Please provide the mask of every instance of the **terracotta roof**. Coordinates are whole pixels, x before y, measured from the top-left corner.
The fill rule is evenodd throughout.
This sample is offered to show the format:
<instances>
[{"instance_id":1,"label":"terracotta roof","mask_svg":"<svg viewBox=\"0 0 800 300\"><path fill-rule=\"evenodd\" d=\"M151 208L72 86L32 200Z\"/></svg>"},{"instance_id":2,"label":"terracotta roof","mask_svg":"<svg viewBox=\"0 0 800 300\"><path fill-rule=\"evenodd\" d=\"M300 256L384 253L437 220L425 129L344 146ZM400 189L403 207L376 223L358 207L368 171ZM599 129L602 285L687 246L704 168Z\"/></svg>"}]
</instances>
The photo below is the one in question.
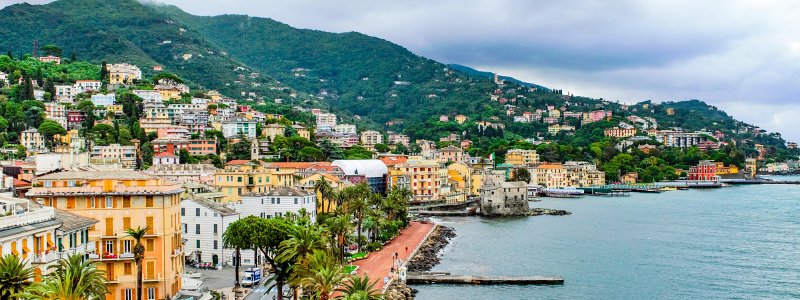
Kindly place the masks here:
<instances>
[{"instance_id":1,"label":"terracotta roof","mask_svg":"<svg viewBox=\"0 0 800 300\"><path fill-rule=\"evenodd\" d=\"M244 165L250 163L250 160L232 160L228 162L227 161L226 165Z\"/></svg>"},{"instance_id":2,"label":"terracotta roof","mask_svg":"<svg viewBox=\"0 0 800 300\"><path fill-rule=\"evenodd\" d=\"M82 179L90 180L107 179L130 180L144 180L155 179L157 178L141 172L126 170L115 170L113 171L68 171L53 173L38 177L37 179L44 180L65 180L69 179L84 180Z\"/></svg>"},{"instance_id":3,"label":"terracotta roof","mask_svg":"<svg viewBox=\"0 0 800 300\"><path fill-rule=\"evenodd\" d=\"M31 182L26 181L15 178L14 177L13 182L14 187L22 187L31 186Z\"/></svg>"},{"instance_id":4,"label":"terracotta roof","mask_svg":"<svg viewBox=\"0 0 800 300\"><path fill-rule=\"evenodd\" d=\"M157 157L176 157L176 155L174 153L167 151L159 153L153 156Z\"/></svg>"},{"instance_id":5,"label":"terracotta roof","mask_svg":"<svg viewBox=\"0 0 800 300\"><path fill-rule=\"evenodd\" d=\"M539 169L562 169L564 168L562 164L543 164L535 168Z\"/></svg>"},{"instance_id":6,"label":"terracotta roof","mask_svg":"<svg viewBox=\"0 0 800 300\"><path fill-rule=\"evenodd\" d=\"M384 157L380 158L381 161L388 166L402 164L406 162L408 158L407 156L386 156L388 157Z\"/></svg>"},{"instance_id":7,"label":"terracotta roof","mask_svg":"<svg viewBox=\"0 0 800 300\"><path fill-rule=\"evenodd\" d=\"M285 168L304 169L315 166L320 165L330 165L330 162L272 162L266 164L267 167L280 168Z\"/></svg>"}]
</instances>

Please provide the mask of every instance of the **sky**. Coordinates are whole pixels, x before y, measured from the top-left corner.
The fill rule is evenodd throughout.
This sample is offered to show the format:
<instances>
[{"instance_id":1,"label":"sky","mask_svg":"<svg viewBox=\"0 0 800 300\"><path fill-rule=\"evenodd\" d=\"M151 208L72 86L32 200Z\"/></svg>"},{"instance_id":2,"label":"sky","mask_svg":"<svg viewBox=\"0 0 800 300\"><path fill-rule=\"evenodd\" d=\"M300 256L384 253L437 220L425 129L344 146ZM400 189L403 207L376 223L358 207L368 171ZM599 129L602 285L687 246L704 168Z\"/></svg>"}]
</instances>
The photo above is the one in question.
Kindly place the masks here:
<instances>
[{"instance_id":1,"label":"sky","mask_svg":"<svg viewBox=\"0 0 800 300\"><path fill-rule=\"evenodd\" d=\"M665 101L700 99L720 108L737 118L770 131L779 131L787 140L800 141L800 17L800 1L784 0L708 0L704 1L574 0L550 1L526 0L339 0L333 1L315 0L156 0L162 3L172 4L196 15L244 14L275 19L295 27L337 32L356 31L388 40L403 46L415 53L445 63L455 63L495 72L578 95L630 103L646 100ZM0 6L23 1L0 0ZM50 2L45 0L33 0L28 3Z\"/></svg>"}]
</instances>

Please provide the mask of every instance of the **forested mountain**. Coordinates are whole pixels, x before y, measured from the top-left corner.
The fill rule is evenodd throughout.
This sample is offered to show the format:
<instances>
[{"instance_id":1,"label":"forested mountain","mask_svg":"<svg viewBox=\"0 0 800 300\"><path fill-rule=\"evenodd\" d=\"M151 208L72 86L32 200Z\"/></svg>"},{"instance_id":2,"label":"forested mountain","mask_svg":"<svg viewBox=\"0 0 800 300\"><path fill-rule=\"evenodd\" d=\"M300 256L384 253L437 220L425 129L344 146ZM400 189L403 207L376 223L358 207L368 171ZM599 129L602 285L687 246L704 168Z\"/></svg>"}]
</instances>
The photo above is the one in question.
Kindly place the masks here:
<instances>
[{"instance_id":1,"label":"forested mountain","mask_svg":"<svg viewBox=\"0 0 800 300\"><path fill-rule=\"evenodd\" d=\"M452 69L467 74L465 75L481 78L488 78L493 79L496 73L490 72L477 70L473 68L466 66L458 64L449 64L448 66ZM498 74L498 79L499 79L525 87L532 87L543 90L548 91L550 90L543 86L533 83L527 82L508 76Z\"/></svg>"},{"instance_id":2,"label":"forested mountain","mask_svg":"<svg viewBox=\"0 0 800 300\"><path fill-rule=\"evenodd\" d=\"M227 55L224 50L207 41L201 34L173 20L150 7L134 0L60 0L45 5L15 4L0 10L0 49L9 51L13 54L31 53L33 41L38 41L39 45L54 44L62 48L64 57L69 57L74 54L78 59L91 61L127 62L140 66L145 75L152 75L152 66L161 65L165 70L177 73L199 87L217 89L229 94L247 91L275 94L275 90L268 89L274 80L263 78L255 82L263 84L259 87L234 85L240 74L249 74L250 67Z\"/></svg>"},{"instance_id":3,"label":"forested mountain","mask_svg":"<svg viewBox=\"0 0 800 300\"><path fill-rule=\"evenodd\" d=\"M134 0L60 0L44 5L17 4L0 10L0 53L8 50L17 55L29 53L34 39L41 45L55 44L61 47L66 58L74 53L79 60L134 63L152 75L152 66L159 65L179 75L200 89L215 89L240 100L248 100L241 92L254 92L268 103L278 99L293 98L285 104L304 104L334 111L347 122L357 122L361 128L370 127L407 133L413 140L421 138L436 140L454 133L474 141L473 154L484 155L512 147L516 141L529 138L554 140L575 146L575 155L563 159L582 159L582 149L603 140L602 129L615 126L630 116L656 118L660 128L678 127L690 130L719 131L749 148L753 143L762 143L777 151L787 148L778 134L760 134L753 126L737 121L725 113L700 101L653 103L647 101L630 106L604 100L563 94L557 87L543 87L509 78L504 86L493 82L488 73L457 65L447 65L419 56L396 44L356 32L334 33L296 28L270 19L240 15L194 16L172 6L140 3ZM548 106L573 114L598 110L614 111L613 120L586 125L574 117L561 117L562 124L576 126L575 131L549 135L543 122L515 122L514 118L524 112L547 111ZM481 121L503 124L504 130L478 131L475 123ZM469 117L469 123L441 122L440 115L452 117L459 114Z\"/></svg>"}]
</instances>

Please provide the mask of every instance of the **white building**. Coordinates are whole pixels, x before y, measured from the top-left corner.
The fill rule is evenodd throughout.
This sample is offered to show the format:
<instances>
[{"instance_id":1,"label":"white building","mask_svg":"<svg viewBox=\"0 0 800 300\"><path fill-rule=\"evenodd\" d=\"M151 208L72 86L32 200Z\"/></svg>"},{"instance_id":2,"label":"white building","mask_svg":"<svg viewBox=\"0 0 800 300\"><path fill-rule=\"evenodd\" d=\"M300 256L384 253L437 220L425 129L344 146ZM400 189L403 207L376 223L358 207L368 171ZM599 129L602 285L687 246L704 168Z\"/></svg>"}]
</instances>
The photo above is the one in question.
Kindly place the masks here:
<instances>
[{"instance_id":1,"label":"white building","mask_svg":"<svg viewBox=\"0 0 800 300\"><path fill-rule=\"evenodd\" d=\"M28 153L32 153L36 152L45 151L46 147L42 135L35 129L29 129L24 131L20 135L20 144L25 147Z\"/></svg>"},{"instance_id":2,"label":"white building","mask_svg":"<svg viewBox=\"0 0 800 300\"><path fill-rule=\"evenodd\" d=\"M316 116L316 120L317 130L328 131L332 130L337 123L337 118L335 114L329 113L321 113Z\"/></svg>"},{"instance_id":3,"label":"white building","mask_svg":"<svg viewBox=\"0 0 800 300\"><path fill-rule=\"evenodd\" d=\"M115 104L115 96L114 92L109 94L96 94L91 96L91 100L94 105L97 106L110 106Z\"/></svg>"},{"instance_id":4,"label":"white building","mask_svg":"<svg viewBox=\"0 0 800 300\"><path fill-rule=\"evenodd\" d=\"M383 137L381 133L376 131L373 131L369 130L371 131L364 131L361 133L361 137L360 137L362 145L369 147L371 147L377 144L381 144L383 141Z\"/></svg>"},{"instance_id":5,"label":"white building","mask_svg":"<svg viewBox=\"0 0 800 300\"><path fill-rule=\"evenodd\" d=\"M180 164L180 161L179 156L175 155L174 153L165 151L157 154L153 155L153 165L176 165Z\"/></svg>"},{"instance_id":6,"label":"white building","mask_svg":"<svg viewBox=\"0 0 800 300\"><path fill-rule=\"evenodd\" d=\"M0 199L0 212L3 216L0 225L0 255L12 254L26 260L33 269L34 279L41 280L43 275L48 274L48 267L54 264L57 260L75 254L86 254L95 252L95 243L89 241L88 229L99 221L49 207L45 207L26 199L15 198L8 194L1 194Z\"/></svg>"},{"instance_id":7,"label":"white building","mask_svg":"<svg viewBox=\"0 0 800 300\"><path fill-rule=\"evenodd\" d=\"M142 80L142 73L140 69L136 66L125 63L119 64L111 64L106 66L109 74L109 84L123 84L128 85L133 84L135 80Z\"/></svg>"},{"instance_id":8,"label":"white building","mask_svg":"<svg viewBox=\"0 0 800 300\"><path fill-rule=\"evenodd\" d=\"M0 82L3 82L6 86L9 83L8 78L8 74L1 71L0 72Z\"/></svg>"},{"instance_id":9,"label":"white building","mask_svg":"<svg viewBox=\"0 0 800 300\"><path fill-rule=\"evenodd\" d=\"M224 206L211 200L205 199L190 198L181 201L181 215L180 220L182 224L183 237L186 241L185 247L187 257L193 259L203 262L221 263L227 265L231 265L233 261L233 257L235 253L235 249L225 249L223 246L222 237L229 224L239 219L240 214L232 209ZM247 254L242 257L248 258ZM249 258L254 257L249 254Z\"/></svg>"},{"instance_id":10,"label":"white building","mask_svg":"<svg viewBox=\"0 0 800 300\"><path fill-rule=\"evenodd\" d=\"M122 168L131 169L136 168L137 151L134 146L122 146L119 144L112 144L108 146L96 146L92 148L90 156L90 164L108 165L109 164L119 164Z\"/></svg>"},{"instance_id":11,"label":"white building","mask_svg":"<svg viewBox=\"0 0 800 300\"><path fill-rule=\"evenodd\" d=\"M265 193L254 193L242 195L240 202L235 204L235 209L244 216L254 215L264 218L280 217L285 216L289 212L295 214L299 214L301 210L305 210L312 222L316 222L316 195L293 187L280 186Z\"/></svg>"},{"instance_id":12,"label":"white building","mask_svg":"<svg viewBox=\"0 0 800 300\"><path fill-rule=\"evenodd\" d=\"M350 124L338 124L333 127L333 131L340 133L351 134L356 134L356 125Z\"/></svg>"},{"instance_id":13,"label":"white building","mask_svg":"<svg viewBox=\"0 0 800 300\"><path fill-rule=\"evenodd\" d=\"M74 99L74 97L73 90L74 92L73 86L69 85L55 85L55 95L54 95L57 102L66 103L73 103Z\"/></svg>"},{"instance_id":14,"label":"white building","mask_svg":"<svg viewBox=\"0 0 800 300\"><path fill-rule=\"evenodd\" d=\"M256 126L256 122L246 118L242 117L233 117L227 121L222 124L222 131L225 138L232 138L236 137L241 134L250 139L256 138L257 131Z\"/></svg>"},{"instance_id":15,"label":"white building","mask_svg":"<svg viewBox=\"0 0 800 300\"><path fill-rule=\"evenodd\" d=\"M101 89L102 83L101 81L93 80L78 80L73 87L73 95L81 93L97 91Z\"/></svg>"},{"instance_id":16,"label":"white building","mask_svg":"<svg viewBox=\"0 0 800 300\"><path fill-rule=\"evenodd\" d=\"M165 165L161 165L154 165L146 170L142 171L143 173L163 178L166 180L179 183L191 182L195 182L203 184L214 184L214 174L219 169L210 164L181 164Z\"/></svg>"},{"instance_id":17,"label":"white building","mask_svg":"<svg viewBox=\"0 0 800 300\"><path fill-rule=\"evenodd\" d=\"M161 94L157 91L153 90L134 90L133 93L144 100L143 102L146 103L162 103L163 101Z\"/></svg>"}]
</instances>

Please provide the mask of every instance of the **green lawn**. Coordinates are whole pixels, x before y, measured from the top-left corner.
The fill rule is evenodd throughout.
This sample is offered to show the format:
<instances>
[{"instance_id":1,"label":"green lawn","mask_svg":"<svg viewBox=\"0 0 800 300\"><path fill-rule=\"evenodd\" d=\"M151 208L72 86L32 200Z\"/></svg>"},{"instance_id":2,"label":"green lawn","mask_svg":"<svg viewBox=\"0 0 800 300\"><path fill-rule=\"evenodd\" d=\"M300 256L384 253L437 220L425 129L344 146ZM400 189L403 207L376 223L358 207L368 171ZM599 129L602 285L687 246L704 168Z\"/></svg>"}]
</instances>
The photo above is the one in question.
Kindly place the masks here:
<instances>
[{"instance_id":1,"label":"green lawn","mask_svg":"<svg viewBox=\"0 0 800 300\"><path fill-rule=\"evenodd\" d=\"M351 256L353 260L362 259L366 257L368 253L366 252L359 252L357 253L356 253Z\"/></svg>"},{"instance_id":2,"label":"green lawn","mask_svg":"<svg viewBox=\"0 0 800 300\"><path fill-rule=\"evenodd\" d=\"M346 265L348 266L344 266L344 273L349 274L350 274L358 269L358 266L350 265Z\"/></svg>"}]
</instances>

